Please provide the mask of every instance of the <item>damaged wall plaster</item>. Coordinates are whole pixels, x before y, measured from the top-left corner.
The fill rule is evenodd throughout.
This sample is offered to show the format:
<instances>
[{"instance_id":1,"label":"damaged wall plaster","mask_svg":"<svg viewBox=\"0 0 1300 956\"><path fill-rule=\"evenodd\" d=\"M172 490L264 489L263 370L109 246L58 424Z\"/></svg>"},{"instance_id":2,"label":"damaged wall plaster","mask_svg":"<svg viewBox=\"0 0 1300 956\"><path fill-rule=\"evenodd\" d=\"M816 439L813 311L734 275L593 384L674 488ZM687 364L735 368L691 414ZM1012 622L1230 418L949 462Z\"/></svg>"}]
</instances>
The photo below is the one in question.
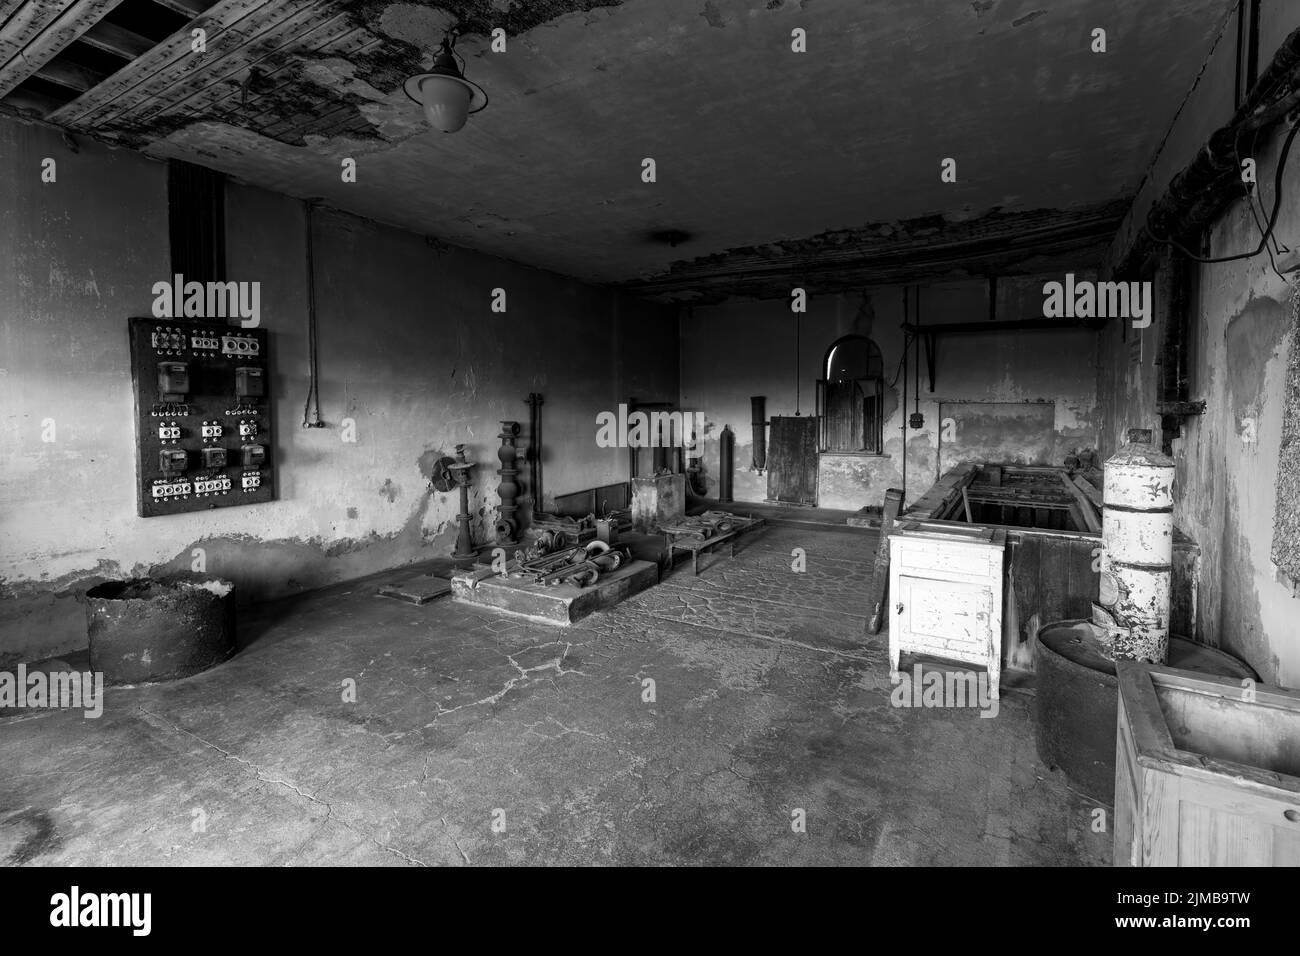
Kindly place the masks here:
<instances>
[{"instance_id":1,"label":"damaged wall plaster","mask_svg":"<svg viewBox=\"0 0 1300 956\"><path fill-rule=\"evenodd\" d=\"M1198 267L1191 310L1190 400L1207 402L1206 414L1185 419L1182 436L1173 441L1175 522L1201 546L1198 624L1201 639L1243 658L1268 682L1294 688L1300 685L1300 604L1289 581L1271 560L1285 398L1287 354L1296 334L1288 316L1297 274L1288 283L1273 272L1264 254L1253 259ZM1192 95L1112 251L1112 261L1119 261L1140 218L1174 173L1185 165L1208 136L1231 117L1236 58L1230 44L1223 44L1211 61ZM1161 322L1145 330L1141 362L1114 326L1103 333L1099 395L1103 411L1103 454L1113 453L1127 427L1161 427L1156 405L1159 368L1155 364L1163 330ZM1259 230L1245 201L1237 201L1210 232L1210 256L1222 256L1256 248ZM1300 208L1295 201L1297 154L1292 152L1276 234L1292 248L1300 238ZM1255 153L1265 201L1271 204L1276 162L1285 128L1284 123L1261 140ZM1273 15L1261 23L1260 60L1265 63L1293 25Z\"/></svg>"},{"instance_id":2,"label":"damaged wall plaster","mask_svg":"<svg viewBox=\"0 0 1300 956\"><path fill-rule=\"evenodd\" d=\"M1023 331L938 337L935 393L930 392L923 358L920 404L926 422L920 430L906 430L908 502L918 498L938 478L943 431L939 403L960 403L971 415L956 412L949 433L964 441L967 425L977 430L980 413L995 403L1051 403L1051 454L1058 465L1068 453L1097 445L1095 332L1074 328L1057 332ZM716 491L719 433L729 423L736 436L735 499L759 502L767 498L767 477L751 470L750 395L766 395L768 416L796 414L796 319L787 300L740 300L681 312L682 407L704 411L709 424L704 459L711 493ZM908 397L902 402L903 376L892 386L902 354L903 288L887 286L869 290L871 313L861 308L861 295L809 295L807 313L801 316L798 409L804 415L815 414L815 387L828 346L839 336L856 332L870 336L881 349L885 374L884 457L823 455L819 470L819 506L852 510L881 504L887 487L903 487L901 426L913 410L911 352L908 361ZM968 281L920 287L921 323L988 322L987 283ZM999 318L1026 318L1042 312L1042 282L1054 276L999 281Z\"/></svg>"},{"instance_id":3,"label":"damaged wall plaster","mask_svg":"<svg viewBox=\"0 0 1300 956\"><path fill-rule=\"evenodd\" d=\"M227 193L228 278L262 282L262 325L270 330L279 502L145 520L135 515L133 422L126 319L150 313L153 282L170 278L165 165L89 143L70 155L54 131L2 120L0 151L37 170L42 156L59 156L58 185L8 176L0 186L0 215L9 226L0 237L0 333L3 458L0 462L0 662L34 658L85 646L83 589L106 578L190 569L194 548L205 549L207 572L236 581L242 601L277 597L451 552L459 496L428 491L431 462L462 441L479 465L471 501L478 541L496 506L499 420L528 420L527 393L544 393L546 488L560 494L626 477L626 453L596 447L595 413L634 395L672 400L678 392L676 326L671 312L539 271L428 242L420 237L325 209L314 214L321 409L329 428L304 430L300 424L308 384L303 204L277 194L233 184ZM490 312L491 290L508 289L508 313ZM356 444L341 442L342 419L356 421ZM46 419L56 422L55 442L41 441Z\"/></svg>"}]
</instances>

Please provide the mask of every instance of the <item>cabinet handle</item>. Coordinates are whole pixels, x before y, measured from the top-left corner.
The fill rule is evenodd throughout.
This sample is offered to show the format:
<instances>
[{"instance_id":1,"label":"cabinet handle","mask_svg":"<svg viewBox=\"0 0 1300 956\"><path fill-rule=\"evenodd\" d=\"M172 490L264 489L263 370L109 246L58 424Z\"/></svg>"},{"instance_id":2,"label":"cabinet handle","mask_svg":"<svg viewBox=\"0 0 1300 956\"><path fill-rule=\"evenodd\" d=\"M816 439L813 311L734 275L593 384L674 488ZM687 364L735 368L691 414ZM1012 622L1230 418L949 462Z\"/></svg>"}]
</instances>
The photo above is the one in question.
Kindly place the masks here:
<instances>
[{"instance_id":1,"label":"cabinet handle","mask_svg":"<svg viewBox=\"0 0 1300 956\"><path fill-rule=\"evenodd\" d=\"M1286 819L1292 822L1300 822L1300 811L1293 809L1286 809L1283 814Z\"/></svg>"},{"instance_id":2,"label":"cabinet handle","mask_svg":"<svg viewBox=\"0 0 1300 956\"><path fill-rule=\"evenodd\" d=\"M896 604L896 609L895 607L896 613L901 615L904 609L904 605L901 602Z\"/></svg>"}]
</instances>

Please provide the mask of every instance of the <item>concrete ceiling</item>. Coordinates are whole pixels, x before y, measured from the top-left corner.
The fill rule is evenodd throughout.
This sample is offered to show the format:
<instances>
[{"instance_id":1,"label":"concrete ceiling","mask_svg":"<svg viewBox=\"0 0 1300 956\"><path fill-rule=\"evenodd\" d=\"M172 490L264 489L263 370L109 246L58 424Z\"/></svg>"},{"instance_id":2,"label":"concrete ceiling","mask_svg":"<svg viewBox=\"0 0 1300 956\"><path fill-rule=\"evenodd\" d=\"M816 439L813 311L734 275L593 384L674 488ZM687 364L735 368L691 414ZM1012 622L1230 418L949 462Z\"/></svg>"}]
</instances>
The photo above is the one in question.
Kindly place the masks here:
<instances>
[{"instance_id":1,"label":"concrete ceiling","mask_svg":"<svg viewBox=\"0 0 1300 956\"><path fill-rule=\"evenodd\" d=\"M156 0L181 19L174 33L98 75L72 54L107 34L120 39L147 1L0 2L0 91L7 106L159 156L188 159L292 196L307 197L453 243L592 281L624 284L664 298L690 299L702 289L773 293L772 284L821 265L827 283L870 281L858 247L889 253L900 275L917 246L972 235L1005 248L1025 223L1049 253L1095 247L1121 215L1224 22L1233 0L629 0L451 0L442 3ZM459 21L467 74L489 92L491 104L456 135L431 131L400 87L405 76L427 67L445 28ZM1012 268L1008 261L972 258L959 252L952 259L970 272ZM508 30L507 53L490 52L487 33L495 25ZM940 183L940 162L956 159L958 182ZM1107 53L1089 51L1093 28L1106 29ZM193 27L206 29L206 53L190 51ZM807 31L807 53L790 51L793 29ZM357 182L343 183L340 162L357 159ZM657 182L642 183L642 160L657 163ZM690 235L674 246L651 235L666 230Z\"/></svg>"}]
</instances>

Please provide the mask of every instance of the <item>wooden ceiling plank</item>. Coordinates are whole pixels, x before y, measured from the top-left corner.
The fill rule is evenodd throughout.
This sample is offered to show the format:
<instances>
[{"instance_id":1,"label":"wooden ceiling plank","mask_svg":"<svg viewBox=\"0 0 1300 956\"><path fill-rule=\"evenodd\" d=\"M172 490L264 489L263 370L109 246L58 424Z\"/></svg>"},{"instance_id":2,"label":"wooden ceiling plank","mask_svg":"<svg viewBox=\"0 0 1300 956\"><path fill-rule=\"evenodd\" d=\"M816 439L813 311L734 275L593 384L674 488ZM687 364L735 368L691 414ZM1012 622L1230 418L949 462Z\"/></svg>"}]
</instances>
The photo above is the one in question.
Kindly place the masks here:
<instances>
[{"instance_id":1,"label":"wooden ceiling plank","mask_svg":"<svg viewBox=\"0 0 1300 956\"><path fill-rule=\"evenodd\" d=\"M278 81L275 87L259 94L250 95L247 110L238 100L238 95L228 88L213 101L215 109L220 110L223 100L235 100L228 113L239 109L245 122L254 123L265 113L270 110L271 97L285 89L294 82L294 75L290 72L292 64L286 64L265 75L267 79ZM365 27L354 27L346 33L314 50L312 54L344 57L367 50L377 45L382 45L383 41L376 38ZM264 104L260 111L255 108L260 104Z\"/></svg>"},{"instance_id":2,"label":"wooden ceiling plank","mask_svg":"<svg viewBox=\"0 0 1300 956\"><path fill-rule=\"evenodd\" d=\"M103 51L131 60L150 50L156 44L153 40L105 21L101 21L91 27L80 37L80 41Z\"/></svg>"},{"instance_id":3,"label":"wooden ceiling plank","mask_svg":"<svg viewBox=\"0 0 1300 956\"><path fill-rule=\"evenodd\" d=\"M304 111L257 130L263 135L275 138L285 137L296 132L300 135L308 135L316 131L312 127L317 124L324 128L345 118L351 111L350 104L340 104L323 113Z\"/></svg>"},{"instance_id":4,"label":"wooden ceiling plank","mask_svg":"<svg viewBox=\"0 0 1300 956\"><path fill-rule=\"evenodd\" d=\"M247 125L256 126L268 114L274 110L274 96L292 86L295 77L285 76L283 81L267 94L250 101L251 110L244 112L241 118ZM330 50L327 55L344 57L361 53L382 45L384 41L375 37L366 30L353 32L364 32L371 39L362 43L357 43L351 51L341 50ZM273 77L284 73L287 67L270 74ZM325 52L323 48L315 52L319 53ZM260 104L262 109L256 109Z\"/></svg>"},{"instance_id":5,"label":"wooden ceiling plank","mask_svg":"<svg viewBox=\"0 0 1300 956\"><path fill-rule=\"evenodd\" d=\"M320 4L296 1L247 17L215 38L208 36L205 54L188 56L167 66L99 110L92 118L97 125L108 125L132 120L143 121L165 109L176 95L181 95L183 90L201 85L206 79L225 69L227 62L233 58L235 65L247 61L257 46L285 31L308 30L310 25L336 18L337 12Z\"/></svg>"},{"instance_id":6,"label":"wooden ceiling plank","mask_svg":"<svg viewBox=\"0 0 1300 956\"><path fill-rule=\"evenodd\" d=\"M205 29L209 49L219 42L222 35L244 19L265 7L265 0L220 0L212 8L140 57L103 83L69 103L49 117L51 121L66 126L93 125L96 113L120 97L178 63L184 68L193 66L195 61L191 46L193 29ZM301 0L295 0L294 6L302 6Z\"/></svg>"},{"instance_id":7,"label":"wooden ceiling plank","mask_svg":"<svg viewBox=\"0 0 1300 956\"><path fill-rule=\"evenodd\" d=\"M249 70L270 56L292 50L306 42L320 42L320 38L308 41L312 35L324 30L329 38L354 30L345 14L338 13L324 22L306 24L303 33L282 34L283 43L277 47L261 46L254 52L247 44L240 50L225 56L210 70L167 90L165 94L153 98L133 109L120 112L116 118L132 121L141 121L181 111L192 113L208 112L217 101L230 96L241 96L237 92Z\"/></svg>"},{"instance_id":8,"label":"wooden ceiling plank","mask_svg":"<svg viewBox=\"0 0 1300 956\"><path fill-rule=\"evenodd\" d=\"M3 26L8 20L27 0L0 0L0 33L3 33Z\"/></svg>"},{"instance_id":9,"label":"wooden ceiling plank","mask_svg":"<svg viewBox=\"0 0 1300 956\"><path fill-rule=\"evenodd\" d=\"M0 69L0 97L4 96L39 69L48 63L120 3L122 0L75 0L70 3L60 5L63 9L39 34L31 39L20 52Z\"/></svg>"},{"instance_id":10,"label":"wooden ceiling plank","mask_svg":"<svg viewBox=\"0 0 1300 956\"><path fill-rule=\"evenodd\" d=\"M54 21L71 4L72 0L60 2L53 0L29 0L15 10L0 30L0 66L6 66Z\"/></svg>"}]
</instances>

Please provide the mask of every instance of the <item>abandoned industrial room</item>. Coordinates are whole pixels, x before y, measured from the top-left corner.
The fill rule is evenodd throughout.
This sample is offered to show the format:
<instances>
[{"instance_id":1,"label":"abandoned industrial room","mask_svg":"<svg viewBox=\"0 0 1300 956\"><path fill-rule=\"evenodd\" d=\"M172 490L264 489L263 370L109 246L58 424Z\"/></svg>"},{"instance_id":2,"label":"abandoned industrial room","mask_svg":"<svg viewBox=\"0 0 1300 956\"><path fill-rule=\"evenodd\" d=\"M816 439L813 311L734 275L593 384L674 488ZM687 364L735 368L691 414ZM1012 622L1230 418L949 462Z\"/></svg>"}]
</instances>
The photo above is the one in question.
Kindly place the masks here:
<instances>
[{"instance_id":1,"label":"abandoned industrial room","mask_svg":"<svg viewBox=\"0 0 1300 956\"><path fill-rule=\"evenodd\" d=\"M6 866L834 866L1271 867L1300 865L1300 223L1300 0L278 0L0 0L0 861Z\"/></svg>"}]
</instances>

